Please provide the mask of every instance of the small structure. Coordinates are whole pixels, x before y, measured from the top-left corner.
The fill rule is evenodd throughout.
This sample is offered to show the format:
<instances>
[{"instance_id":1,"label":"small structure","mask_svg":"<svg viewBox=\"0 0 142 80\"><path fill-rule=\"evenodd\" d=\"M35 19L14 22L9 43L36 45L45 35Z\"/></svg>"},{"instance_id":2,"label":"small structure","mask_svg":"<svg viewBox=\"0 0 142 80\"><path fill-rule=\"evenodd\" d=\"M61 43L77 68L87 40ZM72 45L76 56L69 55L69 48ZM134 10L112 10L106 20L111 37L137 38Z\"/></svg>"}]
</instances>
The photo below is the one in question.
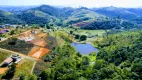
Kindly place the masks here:
<instances>
[{"instance_id":1,"label":"small structure","mask_svg":"<svg viewBox=\"0 0 142 80\"><path fill-rule=\"evenodd\" d=\"M0 29L0 34L2 34L10 31L7 29L2 29L1 31Z\"/></svg>"},{"instance_id":2,"label":"small structure","mask_svg":"<svg viewBox=\"0 0 142 80\"><path fill-rule=\"evenodd\" d=\"M15 28L18 26L16 25L10 25L10 27Z\"/></svg>"},{"instance_id":3,"label":"small structure","mask_svg":"<svg viewBox=\"0 0 142 80\"><path fill-rule=\"evenodd\" d=\"M22 57L16 54L14 55L12 55L5 60L4 61L0 66L1 67L6 67L13 64L13 63L17 63L21 61L22 59Z\"/></svg>"},{"instance_id":4,"label":"small structure","mask_svg":"<svg viewBox=\"0 0 142 80\"><path fill-rule=\"evenodd\" d=\"M31 35L28 37L20 37L17 39L23 40L27 42L31 42L35 37Z\"/></svg>"},{"instance_id":5,"label":"small structure","mask_svg":"<svg viewBox=\"0 0 142 80\"><path fill-rule=\"evenodd\" d=\"M0 41L2 41L6 40L6 38L0 37Z\"/></svg>"},{"instance_id":6,"label":"small structure","mask_svg":"<svg viewBox=\"0 0 142 80\"><path fill-rule=\"evenodd\" d=\"M47 28L48 32L52 32L52 29L48 29Z\"/></svg>"}]
</instances>

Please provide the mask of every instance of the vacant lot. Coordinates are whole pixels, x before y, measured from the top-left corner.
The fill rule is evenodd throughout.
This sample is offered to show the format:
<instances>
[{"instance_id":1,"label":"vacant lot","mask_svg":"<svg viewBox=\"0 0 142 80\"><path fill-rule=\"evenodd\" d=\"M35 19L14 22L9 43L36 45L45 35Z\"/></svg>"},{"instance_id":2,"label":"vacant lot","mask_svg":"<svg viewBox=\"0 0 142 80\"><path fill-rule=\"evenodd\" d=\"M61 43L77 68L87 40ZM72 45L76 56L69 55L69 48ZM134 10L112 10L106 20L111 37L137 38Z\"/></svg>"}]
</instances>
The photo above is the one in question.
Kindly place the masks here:
<instances>
[{"instance_id":1,"label":"vacant lot","mask_svg":"<svg viewBox=\"0 0 142 80\"><path fill-rule=\"evenodd\" d=\"M35 58L40 58L47 54L50 50L49 49L36 46L35 46L28 55Z\"/></svg>"},{"instance_id":2,"label":"vacant lot","mask_svg":"<svg viewBox=\"0 0 142 80\"><path fill-rule=\"evenodd\" d=\"M5 68L0 68L0 74L4 74L8 69L7 67Z\"/></svg>"}]
</instances>

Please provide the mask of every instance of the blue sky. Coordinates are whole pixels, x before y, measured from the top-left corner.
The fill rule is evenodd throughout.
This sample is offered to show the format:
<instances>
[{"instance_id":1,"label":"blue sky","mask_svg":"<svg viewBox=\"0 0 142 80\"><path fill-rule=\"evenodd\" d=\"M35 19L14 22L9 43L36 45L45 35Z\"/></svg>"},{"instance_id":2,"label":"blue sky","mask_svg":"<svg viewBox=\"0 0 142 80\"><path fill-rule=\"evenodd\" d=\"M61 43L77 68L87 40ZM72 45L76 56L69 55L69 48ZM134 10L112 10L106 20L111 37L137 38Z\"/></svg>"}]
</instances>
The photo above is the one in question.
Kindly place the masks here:
<instances>
[{"instance_id":1,"label":"blue sky","mask_svg":"<svg viewBox=\"0 0 142 80\"><path fill-rule=\"evenodd\" d=\"M100 7L109 6L124 7L142 7L142 0L0 0L0 5L16 5L14 6L19 5L40 5L44 4L53 5L68 6L78 7L78 6L93 7Z\"/></svg>"}]
</instances>

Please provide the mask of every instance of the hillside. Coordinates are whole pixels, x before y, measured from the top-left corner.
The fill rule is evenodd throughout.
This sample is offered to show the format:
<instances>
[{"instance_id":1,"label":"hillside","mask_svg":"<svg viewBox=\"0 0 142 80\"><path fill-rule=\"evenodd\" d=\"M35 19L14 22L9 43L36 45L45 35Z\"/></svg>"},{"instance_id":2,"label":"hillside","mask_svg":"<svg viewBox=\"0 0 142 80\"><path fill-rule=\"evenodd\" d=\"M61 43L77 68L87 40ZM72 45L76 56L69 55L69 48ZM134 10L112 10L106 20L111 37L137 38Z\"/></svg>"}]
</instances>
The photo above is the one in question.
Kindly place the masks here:
<instances>
[{"instance_id":1,"label":"hillside","mask_svg":"<svg viewBox=\"0 0 142 80\"><path fill-rule=\"evenodd\" d=\"M142 9L140 8L124 8L110 7L98 8L94 8L90 9L85 7L75 8L68 7L62 8L60 6L60 8L52 6L46 5L40 5L42 6L34 7L29 7L25 8L20 11L17 12L18 9L20 9L20 6L17 10L17 7L16 10L12 10L15 8L8 8L3 9L8 11L0 11L1 21L0 23L3 24L7 23L10 24L20 23L29 24L53 24L59 26L63 26L67 27L69 25L77 25L81 23L83 26L89 23L89 24L95 21L96 22L102 22L108 20L115 21L116 19L125 20L129 23L134 23L132 24L138 23L136 24L141 24L141 20L142 14L141 15ZM100 27L104 27L102 26L97 26ZM114 25L117 26L118 28L118 25ZM12 12L7 12L10 11ZM130 21L132 22L129 22Z\"/></svg>"},{"instance_id":2,"label":"hillside","mask_svg":"<svg viewBox=\"0 0 142 80\"><path fill-rule=\"evenodd\" d=\"M102 15L101 15L86 8L79 8L77 9L73 12L71 14L64 22L68 24L73 24L83 22L85 22L83 21L87 22L95 20L102 20L106 17Z\"/></svg>"},{"instance_id":3,"label":"hillside","mask_svg":"<svg viewBox=\"0 0 142 80\"><path fill-rule=\"evenodd\" d=\"M17 16L10 12L0 10L0 24L10 24L8 23L14 24L19 23L23 23L21 20L17 18Z\"/></svg>"},{"instance_id":4,"label":"hillside","mask_svg":"<svg viewBox=\"0 0 142 80\"><path fill-rule=\"evenodd\" d=\"M100 14L113 18L118 18L130 20L136 18L140 16L142 16L140 13L142 12L142 9L133 8L129 9L130 8L126 9L128 8L124 8L110 7L105 7L103 8L97 8L91 9L94 11Z\"/></svg>"}]
</instances>

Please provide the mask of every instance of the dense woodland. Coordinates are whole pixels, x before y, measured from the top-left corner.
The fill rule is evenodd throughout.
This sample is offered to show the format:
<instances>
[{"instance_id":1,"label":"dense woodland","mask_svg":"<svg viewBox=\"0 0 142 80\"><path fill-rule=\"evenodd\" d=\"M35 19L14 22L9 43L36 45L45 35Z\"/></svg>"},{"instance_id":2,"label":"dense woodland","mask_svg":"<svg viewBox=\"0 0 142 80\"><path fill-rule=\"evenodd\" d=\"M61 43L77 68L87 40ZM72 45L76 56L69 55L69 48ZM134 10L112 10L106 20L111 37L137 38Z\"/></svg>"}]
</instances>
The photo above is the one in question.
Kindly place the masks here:
<instances>
[{"instance_id":1,"label":"dense woodland","mask_svg":"<svg viewBox=\"0 0 142 80\"><path fill-rule=\"evenodd\" d=\"M92 30L105 29L120 29L122 28L127 29L136 28L139 26L135 25L135 23L128 21L114 20L104 20L106 21L103 20L101 21L96 21L89 23L86 25L81 26L82 29Z\"/></svg>"}]
</instances>

